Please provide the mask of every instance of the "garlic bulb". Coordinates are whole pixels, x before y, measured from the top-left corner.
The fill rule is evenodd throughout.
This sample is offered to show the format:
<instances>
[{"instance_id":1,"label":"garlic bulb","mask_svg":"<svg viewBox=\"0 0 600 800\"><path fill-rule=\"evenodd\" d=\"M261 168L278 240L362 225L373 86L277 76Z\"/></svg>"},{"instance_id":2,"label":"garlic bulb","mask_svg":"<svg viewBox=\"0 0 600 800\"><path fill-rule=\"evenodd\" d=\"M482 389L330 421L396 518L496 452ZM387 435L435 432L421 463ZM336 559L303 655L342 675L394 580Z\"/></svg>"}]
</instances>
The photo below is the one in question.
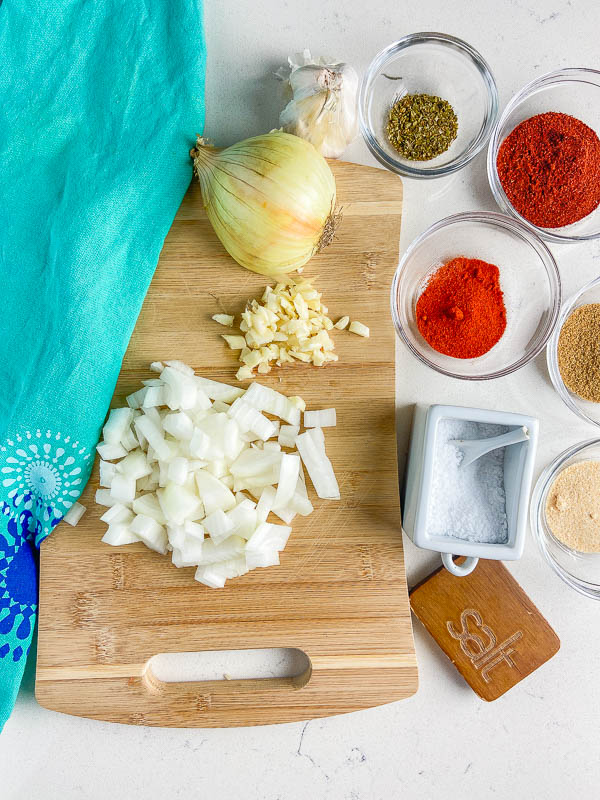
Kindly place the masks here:
<instances>
[{"instance_id":1,"label":"garlic bulb","mask_svg":"<svg viewBox=\"0 0 600 800\"><path fill-rule=\"evenodd\" d=\"M324 59L313 60L308 49L302 54L288 60L290 70L276 73L279 78L288 81L293 97L280 115L280 124L285 131L310 141L324 157L338 158L357 134L357 100L358 76L350 65L342 63L326 63Z\"/></svg>"},{"instance_id":2,"label":"garlic bulb","mask_svg":"<svg viewBox=\"0 0 600 800\"><path fill-rule=\"evenodd\" d=\"M300 268L314 255L330 243L340 216L335 210L336 192L335 181L329 165L310 143L296 136L278 130L240 142L219 151L199 136L196 148L190 152L200 184L205 210L216 234L230 255L244 268L269 276L277 276Z\"/></svg>"}]
</instances>

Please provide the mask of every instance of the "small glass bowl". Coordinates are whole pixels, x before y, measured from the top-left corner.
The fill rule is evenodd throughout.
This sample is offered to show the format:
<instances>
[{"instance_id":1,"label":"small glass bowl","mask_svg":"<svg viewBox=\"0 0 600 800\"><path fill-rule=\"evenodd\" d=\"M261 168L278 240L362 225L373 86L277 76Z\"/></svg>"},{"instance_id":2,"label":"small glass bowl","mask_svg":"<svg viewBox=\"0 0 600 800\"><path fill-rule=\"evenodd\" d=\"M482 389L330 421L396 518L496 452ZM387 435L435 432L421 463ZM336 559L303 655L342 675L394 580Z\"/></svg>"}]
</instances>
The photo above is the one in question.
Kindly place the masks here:
<instances>
[{"instance_id":1,"label":"small glass bowl","mask_svg":"<svg viewBox=\"0 0 600 800\"><path fill-rule=\"evenodd\" d=\"M545 75L529 83L511 99L493 131L488 150L487 168L490 187L497 203L502 211L515 217L545 240L557 243L579 242L600 238L600 207L579 221L560 228L541 228L528 221L518 213L504 192L497 170L497 159L499 148L506 137L521 122L535 115L550 111L566 113L582 121L600 135L600 71L584 68L566 68Z\"/></svg>"},{"instance_id":2,"label":"small glass bowl","mask_svg":"<svg viewBox=\"0 0 600 800\"><path fill-rule=\"evenodd\" d=\"M360 90L359 107L361 132L370 151L383 166L402 176L416 178L436 178L456 172L466 165L487 144L498 114L498 95L495 81L489 67L479 53L464 41L441 33L425 32L408 35L390 45L376 56L365 73ZM458 118L458 135L446 152L428 161L412 161L403 158L389 142L385 131L390 108L404 92L433 94L447 100L452 106Z\"/></svg>"},{"instance_id":3,"label":"small glass bowl","mask_svg":"<svg viewBox=\"0 0 600 800\"><path fill-rule=\"evenodd\" d=\"M547 466L537 481L532 496L530 507L530 521L532 530L543 555L557 575L571 587L583 595L600 601L600 554L592 553L584 553L571 549L553 536L547 523L545 510L549 491L561 471L572 464L587 460L600 460L600 437L579 443L562 452Z\"/></svg>"},{"instance_id":4,"label":"small glass bowl","mask_svg":"<svg viewBox=\"0 0 600 800\"><path fill-rule=\"evenodd\" d=\"M554 258L544 243L524 225L504 215L488 212L473 212L453 215L433 224L409 246L401 259L393 279L391 290L391 312L396 331L416 357L433 369L447 376L467 380L491 379L509 374L525 365L544 347L557 321L561 300L560 276ZM416 320L416 304L431 275L441 266L457 256L479 259L496 265L500 271L500 281L507 313L507 327L500 341L484 355L471 359L454 358L437 352L428 344L419 331Z\"/></svg>"},{"instance_id":5,"label":"small glass bowl","mask_svg":"<svg viewBox=\"0 0 600 800\"><path fill-rule=\"evenodd\" d=\"M568 408L585 421L600 427L600 403L585 400L569 390L562 379L558 364L558 344L561 330L568 317L576 308L589 303L600 303L600 276L589 282L583 287L563 305L557 324L549 340L547 350L547 361L550 377L554 387Z\"/></svg>"}]
</instances>

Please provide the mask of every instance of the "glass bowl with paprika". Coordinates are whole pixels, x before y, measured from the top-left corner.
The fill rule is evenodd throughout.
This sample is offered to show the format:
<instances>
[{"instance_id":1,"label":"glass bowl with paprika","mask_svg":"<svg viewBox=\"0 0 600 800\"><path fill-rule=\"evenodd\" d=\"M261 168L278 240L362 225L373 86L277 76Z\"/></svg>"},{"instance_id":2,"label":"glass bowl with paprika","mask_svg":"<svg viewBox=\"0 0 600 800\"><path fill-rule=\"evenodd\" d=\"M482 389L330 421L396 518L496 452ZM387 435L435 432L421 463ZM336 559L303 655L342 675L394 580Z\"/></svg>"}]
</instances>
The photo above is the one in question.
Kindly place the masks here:
<instances>
[{"instance_id":1,"label":"glass bowl with paprika","mask_svg":"<svg viewBox=\"0 0 600 800\"><path fill-rule=\"evenodd\" d=\"M492 212L470 212L450 216L432 225L410 245L400 260L391 287L391 312L396 331L412 353L422 362L444 375L465 380L485 380L507 375L522 367L543 349L557 322L561 300L561 285L557 265L547 246L526 226L510 217Z\"/></svg>"},{"instance_id":2,"label":"glass bowl with paprika","mask_svg":"<svg viewBox=\"0 0 600 800\"><path fill-rule=\"evenodd\" d=\"M400 175L420 179L441 177L458 171L473 159L487 144L498 115L498 95L495 80L488 65L479 53L464 41L442 33L424 32L408 35L384 49L373 60L364 75L360 91L359 112L361 133L370 151L383 166Z\"/></svg>"},{"instance_id":3,"label":"glass bowl with paprika","mask_svg":"<svg viewBox=\"0 0 600 800\"><path fill-rule=\"evenodd\" d=\"M550 377L555 389L568 408L587 422L600 426L600 349L598 345L600 341L600 276L589 282L564 303L557 324L548 344L547 351L547 360Z\"/></svg>"},{"instance_id":4,"label":"glass bowl with paprika","mask_svg":"<svg viewBox=\"0 0 600 800\"><path fill-rule=\"evenodd\" d=\"M490 188L501 210L514 216L546 240L558 243L577 242L600 238L600 71L583 68L566 68L545 75L531 82L511 99L495 128L489 144L487 166Z\"/></svg>"}]
</instances>

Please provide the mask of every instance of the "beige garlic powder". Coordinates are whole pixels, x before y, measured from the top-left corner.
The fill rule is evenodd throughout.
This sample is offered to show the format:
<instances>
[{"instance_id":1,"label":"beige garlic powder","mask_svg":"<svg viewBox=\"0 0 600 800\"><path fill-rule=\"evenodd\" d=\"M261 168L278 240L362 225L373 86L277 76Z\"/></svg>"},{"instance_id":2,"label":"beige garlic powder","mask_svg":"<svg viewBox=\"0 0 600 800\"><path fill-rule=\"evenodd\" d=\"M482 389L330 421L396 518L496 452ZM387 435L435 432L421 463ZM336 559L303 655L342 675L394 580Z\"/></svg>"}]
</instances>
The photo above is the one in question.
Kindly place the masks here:
<instances>
[{"instance_id":1,"label":"beige garlic powder","mask_svg":"<svg viewBox=\"0 0 600 800\"><path fill-rule=\"evenodd\" d=\"M572 465L561 471L549 490L546 506L546 520L553 535L568 547L579 552L590 553L600 552L600 461L586 460Z\"/></svg>"}]
</instances>

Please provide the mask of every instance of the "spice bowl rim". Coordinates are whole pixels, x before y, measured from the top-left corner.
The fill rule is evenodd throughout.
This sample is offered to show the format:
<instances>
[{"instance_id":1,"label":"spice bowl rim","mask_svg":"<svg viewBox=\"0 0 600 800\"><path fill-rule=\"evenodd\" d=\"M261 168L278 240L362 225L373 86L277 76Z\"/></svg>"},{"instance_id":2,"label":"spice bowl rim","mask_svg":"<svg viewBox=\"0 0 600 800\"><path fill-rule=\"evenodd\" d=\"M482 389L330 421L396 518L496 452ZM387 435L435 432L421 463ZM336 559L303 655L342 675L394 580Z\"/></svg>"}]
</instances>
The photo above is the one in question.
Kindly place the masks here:
<instances>
[{"instance_id":1,"label":"spice bowl rim","mask_svg":"<svg viewBox=\"0 0 600 800\"><path fill-rule=\"evenodd\" d=\"M595 426L600 428L600 419L597 421L590 417L585 412L575 401L563 381L558 364L558 345L561 329L583 295L593 288L600 287L600 275L585 284L569 298L565 302L562 307L556 324L547 344L546 357L548 370L552 384L554 388L567 407L581 419Z\"/></svg>"},{"instance_id":2,"label":"spice bowl rim","mask_svg":"<svg viewBox=\"0 0 600 800\"><path fill-rule=\"evenodd\" d=\"M501 132L510 116L519 105L530 97L539 89L564 80L572 80L578 77L583 79L577 82L588 83L582 77L592 74L596 77L596 85L600 90L600 70L587 67L568 67L548 72L534 79L528 83L512 96L495 124L489 141L487 157L487 172L489 185L495 200L501 211L509 215L520 222L546 241L557 243L574 243L594 240L600 238L600 225L596 232L576 235L558 233L561 229L542 228L529 221L517 211L507 196L502 186L497 169L497 157L500 146L506 135L501 138Z\"/></svg>"},{"instance_id":3,"label":"spice bowl rim","mask_svg":"<svg viewBox=\"0 0 600 800\"><path fill-rule=\"evenodd\" d=\"M411 353L420 361L432 369L448 377L471 381L490 380L509 375L526 365L543 350L556 327L561 307L562 294L560 273L555 258L548 247L535 232L512 217L497 212L478 211L474 212L463 212L445 217L431 225L411 242L402 255L392 280L390 295L391 312L394 328ZM426 239L441 229L463 222L488 223L505 228L513 234L517 234L529 244L534 247L545 270L551 290L553 302L550 319L543 334L534 347L527 351L515 362L501 369L492 372L470 375L463 374L445 369L428 358L423 351L414 346L405 329L401 316L397 299L399 290L406 267L414 253Z\"/></svg>"},{"instance_id":4,"label":"spice bowl rim","mask_svg":"<svg viewBox=\"0 0 600 800\"><path fill-rule=\"evenodd\" d=\"M580 555L586 557L597 557L600 561L600 554L588 553L580 553L568 547L553 535L549 528L545 523L545 504L548 492L554 481L562 471L566 462L592 446L600 446L600 436L578 442L562 451L545 467L536 482L532 494L530 504L530 525L533 535L544 558L558 577L569 586L581 594L592 599L600 600L600 584L593 584L578 578L570 573L553 559L545 543L548 534L553 541L566 556L574 557Z\"/></svg>"},{"instance_id":5,"label":"spice bowl rim","mask_svg":"<svg viewBox=\"0 0 600 800\"><path fill-rule=\"evenodd\" d=\"M469 163L487 144L497 121L499 110L499 101L497 85L489 64L476 49L462 39L440 32L425 31L408 34L387 46L374 57L365 71L360 85L358 105L360 132L370 152L384 167L403 177L418 179L430 179L442 177L457 172ZM366 110L371 93L373 81L392 56L415 44L421 44L425 42L434 42L459 52L474 63L480 73L486 88L489 107L486 119L475 141L444 166L424 168L411 166L405 162L392 157L379 145L378 138L369 122L369 116Z\"/></svg>"}]
</instances>

